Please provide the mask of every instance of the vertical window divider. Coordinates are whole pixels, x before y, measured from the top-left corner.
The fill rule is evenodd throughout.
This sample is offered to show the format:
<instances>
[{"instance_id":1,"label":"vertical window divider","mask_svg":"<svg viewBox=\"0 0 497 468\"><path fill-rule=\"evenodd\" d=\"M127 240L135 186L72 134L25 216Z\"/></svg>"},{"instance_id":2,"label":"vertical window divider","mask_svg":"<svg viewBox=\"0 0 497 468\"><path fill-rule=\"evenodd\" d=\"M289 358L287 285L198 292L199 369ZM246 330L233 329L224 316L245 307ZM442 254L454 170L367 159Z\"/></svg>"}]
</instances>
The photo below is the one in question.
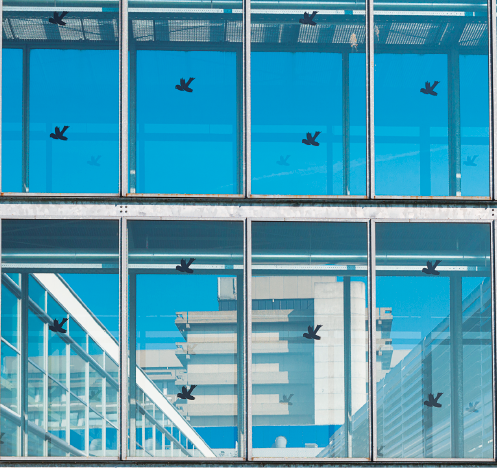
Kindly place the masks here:
<instances>
[{"instance_id":1,"label":"vertical window divider","mask_svg":"<svg viewBox=\"0 0 497 468\"><path fill-rule=\"evenodd\" d=\"M246 389L246 428L245 445L244 450L247 461L252 460L252 290L252 221L250 217L245 219L244 251L245 257L244 261L245 289L244 294L245 308L245 337L246 347L245 345L246 355L244 362L246 367L244 372Z\"/></svg>"},{"instance_id":2,"label":"vertical window divider","mask_svg":"<svg viewBox=\"0 0 497 468\"><path fill-rule=\"evenodd\" d=\"M374 129L374 5L373 0L365 0L365 22L366 36L365 38L366 58L366 139L367 143L366 148L366 178L366 192L367 198L371 199L375 198L375 166Z\"/></svg>"},{"instance_id":3,"label":"vertical window divider","mask_svg":"<svg viewBox=\"0 0 497 468\"><path fill-rule=\"evenodd\" d=\"M495 299L496 289L497 266L496 257L497 222L494 220L491 225L491 266L490 270L491 280L491 331L492 353L492 391L493 409L492 413L493 417L492 423L493 433L493 455L494 461L497 457L497 443L495 435L497 434L496 400L497 392L496 378L497 370L496 348L497 344L496 335L496 303Z\"/></svg>"},{"instance_id":4,"label":"vertical window divider","mask_svg":"<svg viewBox=\"0 0 497 468\"><path fill-rule=\"evenodd\" d=\"M119 316L119 331L120 361L119 365L120 371L119 408L118 412L120 435L119 439L120 441L118 448L120 461L127 459L128 453L128 351L128 261L127 218L120 218L119 231L119 287L120 293Z\"/></svg>"},{"instance_id":5,"label":"vertical window divider","mask_svg":"<svg viewBox=\"0 0 497 468\"><path fill-rule=\"evenodd\" d=\"M251 197L251 64L251 0L243 0L243 91L243 182L243 193L245 198Z\"/></svg>"},{"instance_id":6,"label":"vertical window divider","mask_svg":"<svg viewBox=\"0 0 497 468\"><path fill-rule=\"evenodd\" d=\"M2 69L3 37L3 30L2 33L0 36L0 193L2 190L2 119L3 121L2 112L2 91L3 73L1 73ZM3 29L3 0L0 0L0 26L1 24ZM1 267L0 269L0 279L1 277ZM1 220L0 222L0 228L1 226ZM0 255L1 253L1 247L0 249ZM1 325L0 330L1 332Z\"/></svg>"},{"instance_id":7,"label":"vertical window divider","mask_svg":"<svg viewBox=\"0 0 497 468\"><path fill-rule=\"evenodd\" d=\"M120 94L119 99L119 147L120 168L119 173L119 193L121 197L127 196L128 188L128 0L119 0L119 90Z\"/></svg>"},{"instance_id":8,"label":"vertical window divider","mask_svg":"<svg viewBox=\"0 0 497 468\"><path fill-rule=\"evenodd\" d=\"M488 32L489 60L488 64L489 78L489 162L490 196L493 200L497 200L497 165L495 159L495 150L497 146L497 140L495 120L496 112L495 96L497 95L496 85L497 87L497 79L495 54L496 24L497 17L495 0L487 0Z\"/></svg>"},{"instance_id":9,"label":"vertical window divider","mask_svg":"<svg viewBox=\"0 0 497 468\"><path fill-rule=\"evenodd\" d=\"M29 110L30 104L29 100L30 96L30 49L29 45L24 45L22 49L23 53L22 70L22 192L25 193L29 192Z\"/></svg>"},{"instance_id":10,"label":"vertical window divider","mask_svg":"<svg viewBox=\"0 0 497 468\"><path fill-rule=\"evenodd\" d=\"M370 457L371 461L377 461L377 446L376 401L376 305L376 278L375 274L376 266L376 244L375 229L376 225L374 220L368 220L368 295L369 323L368 327L369 335L368 351L369 379L368 391L369 395L369 441Z\"/></svg>"}]
</instances>

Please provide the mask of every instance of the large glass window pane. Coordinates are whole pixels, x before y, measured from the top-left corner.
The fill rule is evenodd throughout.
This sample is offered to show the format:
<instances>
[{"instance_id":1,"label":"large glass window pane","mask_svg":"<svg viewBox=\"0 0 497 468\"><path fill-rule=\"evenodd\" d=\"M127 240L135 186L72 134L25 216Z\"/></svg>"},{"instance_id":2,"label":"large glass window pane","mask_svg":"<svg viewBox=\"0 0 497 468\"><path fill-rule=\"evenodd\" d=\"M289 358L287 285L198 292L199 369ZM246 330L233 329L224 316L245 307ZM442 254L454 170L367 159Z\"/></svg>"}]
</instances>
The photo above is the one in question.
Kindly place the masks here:
<instances>
[{"instance_id":1,"label":"large glass window pane","mask_svg":"<svg viewBox=\"0 0 497 468\"><path fill-rule=\"evenodd\" d=\"M130 416L131 452L134 456L199 457L242 456L244 440L243 406L244 394L243 359L243 222L150 221L129 221L129 278L131 343L137 343L131 350ZM154 449L156 430L169 435L170 449L163 452Z\"/></svg>"},{"instance_id":2,"label":"large glass window pane","mask_svg":"<svg viewBox=\"0 0 497 468\"><path fill-rule=\"evenodd\" d=\"M390 196L489 196L489 138L488 35L486 2L469 1L459 5L439 2L413 4L403 0L393 3L375 0L375 58L374 100L375 124L375 174L376 194Z\"/></svg>"},{"instance_id":3,"label":"large glass window pane","mask_svg":"<svg viewBox=\"0 0 497 468\"><path fill-rule=\"evenodd\" d=\"M252 50L251 64L252 140L252 193L274 195L366 195L365 24L364 3L350 3L350 10L344 11L339 4L328 3L322 8L316 7L321 2L295 4L290 11L278 3L252 2L251 32Z\"/></svg>"},{"instance_id":4,"label":"large glass window pane","mask_svg":"<svg viewBox=\"0 0 497 468\"><path fill-rule=\"evenodd\" d=\"M4 111L2 133L6 143L2 147L2 169L3 191L30 192L116 193L118 189L119 157L119 67L118 40L118 1L95 1L89 6L87 1L58 0L55 4L46 0L35 4L26 0L5 0L3 4L3 62L4 76L2 102Z\"/></svg>"},{"instance_id":5,"label":"large glass window pane","mask_svg":"<svg viewBox=\"0 0 497 468\"><path fill-rule=\"evenodd\" d=\"M8 456L18 456L18 443L19 427L17 423L8 419L2 415L0 419L0 428L2 432L0 450L0 455L5 457Z\"/></svg>"},{"instance_id":6,"label":"large glass window pane","mask_svg":"<svg viewBox=\"0 0 497 468\"><path fill-rule=\"evenodd\" d=\"M2 337L15 347L18 345L18 320L19 304L18 295L14 293L14 289L19 295L19 289L14 287L9 279L4 278L6 283L13 287L10 289L3 284L2 285L1 324L1 331Z\"/></svg>"},{"instance_id":7,"label":"large glass window pane","mask_svg":"<svg viewBox=\"0 0 497 468\"><path fill-rule=\"evenodd\" d=\"M492 458L492 375L490 253L490 224L377 223L376 228L376 273L377 329L376 369L377 383L378 457L397 458Z\"/></svg>"},{"instance_id":8,"label":"large glass window pane","mask_svg":"<svg viewBox=\"0 0 497 468\"><path fill-rule=\"evenodd\" d=\"M18 387L19 363L19 354L5 343L1 343L1 377L0 381L1 387L1 404L19 414Z\"/></svg>"},{"instance_id":9,"label":"large glass window pane","mask_svg":"<svg viewBox=\"0 0 497 468\"><path fill-rule=\"evenodd\" d=\"M117 428L118 379L119 343L118 325L119 321L119 227L117 221L25 220L3 220L2 225L2 280L5 288L18 292L19 336L18 350L27 349L28 356L19 355L18 361L20 388L16 389L17 381L12 382L12 357L2 350L2 381L1 404L9 407L16 405L22 421L27 415L29 432L27 450L21 444L19 456L60 456L85 457L90 456L117 457L117 430L110 432L111 442L105 443L105 427ZM12 292L2 294L2 310L12 309ZM97 414L99 435L94 432L90 414ZM27 406L23 407L23 399L14 396L16 391L21 395L27 395ZM112 376L106 372L104 359L107 355ZM19 286L13 283L10 275L20 275ZM41 447L35 446L41 438ZM23 377L27 374L26 386ZM11 401L18 398L19 403Z\"/></svg>"},{"instance_id":10,"label":"large glass window pane","mask_svg":"<svg viewBox=\"0 0 497 468\"><path fill-rule=\"evenodd\" d=\"M212 8L212 4L197 2L187 9L179 9L177 4L169 0L160 0L144 7L143 2L131 0L129 16L131 21L129 43L130 47L129 192L179 194L238 194L242 192L242 24L242 1L234 0L224 4L223 9Z\"/></svg>"},{"instance_id":11,"label":"large glass window pane","mask_svg":"<svg viewBox=\"0 0 497 468\"><path fill-rule=\"evenodd\" d=\"M252 227L252 398L253 425L252 432L254 457L291 458L326 458L367 457L369 453L367 329L368 324L367 283L367 225L362 223L253 222Z\"/></svg>"}]
</instances>

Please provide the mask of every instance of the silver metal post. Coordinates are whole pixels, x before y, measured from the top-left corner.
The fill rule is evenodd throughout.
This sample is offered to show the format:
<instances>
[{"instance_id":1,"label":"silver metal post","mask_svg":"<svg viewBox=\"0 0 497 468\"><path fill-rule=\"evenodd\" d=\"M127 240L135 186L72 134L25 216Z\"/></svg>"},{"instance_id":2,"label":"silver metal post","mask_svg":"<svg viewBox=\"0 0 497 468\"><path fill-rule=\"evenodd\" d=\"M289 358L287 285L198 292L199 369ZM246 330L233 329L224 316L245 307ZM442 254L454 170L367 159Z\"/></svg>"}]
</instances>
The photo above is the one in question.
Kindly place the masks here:
<instances>
[{"instance_id":1,"label":"silver metal post","mask_svg":"<svg viewBox=\"0 0 497 468\"><path fill-rule=\"evenodd\" d=\"M250 461L252 458L252 288L252 229L251 218L245 219L245 233L244 244L245 254L244 265L245 287L246 293L244 297L245 305L246 323L246 332L245 337L246 349L246 355L245 360L246 366L245 370L246 388L246 451L246 459Z\"/></svg>"},{"instance_id":2,"label":"silver metal post","mask_svg":"<svg viewBox=\"0 0 497 468\"><path fill-rule=\"evenodd\" d=\"M120 305L119 335L120 353L120 378L119 409L118 414L120 418L119 423L120 433L118 450L120 459L125 460L128 455L128 394L129 389L128 348L128 293L127 289L128 283L128 271L127 256L128 252L127 243L127 222L126 218L121 218L119 230L120 250L119 275Z\"/></svg>"},{"instance_id":3,"label":"silver metal post","mask_svg":"<svg viewBox=\"0 0 497 468\"><path fill-rule=\"evenodd\" d=\"M244 66L243 81L243 128L244 132L243 139L243 146L244 168L243 174L244 178L244 187L243 192L246 197L250 197L251 193L251 0L243 0L243 62Z\"/></svg>"},{"instance_id":4,"label":"silver metal post","mask_svg":"<svg viewBox=\"0 0 497 468\"><path fill-rule=\"evenodd\" d=\"M374 158L375 154L374 137L374 9L373 0L366 0L365 5L366 9L365 14L366 44L366 123L366 136L367 144L366 155L367 159L366 170L366 194L368 198L375 198L375 162Z\"/></svg>"},{"instance_id":5,"label":"silver metal post","mask_svg":"<svg viewBox=\"0 0 497 468\"><path fill-rule=\"evenodd\" d=\"M376 267L376 240L375 221L370 220L368 224L368 296L369 318L369 324L368 328L369 334L369 345L368 349L369 361L369 377L368 394L369 403L370 459L374 462L377 458L377 424L376 389L376 277L375 273Z\"/></svg>"},{"instance_id":6,"label":"silver metal post","mask_svg":"<svg viewBox=\"0 0 497 468\"><path fill-rule=\"evenodd\" d=\"M237 360L236 364L237 372L237 407L238 445L238 457L245 457L245 451L244 449L246 445L244 441L246 432L245 425L245 410L246 406L245 401L245 357L246 352L245 348L246 344L245 333L245 303L244 298L245 294L244 279L244 274L236 276L236 288L237 294L236 298L237 304Z\"/></svg>"},{"instance_id":7,"label":"silver metal post","mask_svg":"<svg viewBox=\"0 0 497 468\"><path fill-rule=\"evenodd\" d=\"M129 358L130 362L129 373L129 432L130 456L137 456L136 451L136 366L136 274L131 273L129 276L129 314L128 318L129 334Z\"/></svg>"},{"instance_id":8,"label":"silver metal post","mask_svg":"<svg viewBox=\"0 0 497 468\"><path fill-rule=\"evenodd\" d=\"M461 196L461 130L460 107L460 87L459 52L457 48L452 48L448 54L448 133L449 163L449 196Z\"/></svg>"},{"instance_id":9,"label":"silver metal post","mask_svg":"<svg viewBox=\"0 0 497 468\"><path fill-rule=\"evenodd\" d=\"M22 192L29 192L29 99L30 77L30 50L29 46L24 46L23 49L22 84Z\"/></svg>"},{"instance_id":10,"label":"silver metal post","mask_svg":"<svg viewBox=\"0 0 497 468\"><path fill-rule=\"evenodd\" d=\"M21 383L19 391L20 397L20 407L21 423L20 452L21 456L28 456L28 439L27 435L28 423L28 312L29 290L29 273L20 273L21 289L21 314L19 326L20 336L20 373Z\"/></svg>"},{"instance_id":11,"label":"silver metal post","mask_svg":"<svg viewBox=\"0 0 497 468\"><path fill-rule=\"evenodd\" d=\"M490 190L489 194L493 200L497 200L497 165L495 160L497 144L497 137L495 121L495 116L497 115L496 108L497 87L496 58L495 50L496 48L495 40L497 32L496 31L496 10L497 6L495 0L487 0L488 37L489 57L489 172ZM493 438L495 442L496 437Z\"/></svg>"},{"instance_id":12,"label":"silver metal post","mask_svg":"<svg viewBox=\"0 0 497 468\"><path fill-rule=\"evenodd\" d=\"M492 354L492 397L493 434L497 434L497 419L496 415L497 399L497 387L496 383L497 375L497 367L496 352L497 348L496 331L496 294L496 270L497 266L496 255L497 222L493 221L491 225L491 267L490 271L491 279L491 332ZM495 435L493 438L493 458L497 459L497 443Z\"/></svg>"},{"instance_id":13,"label":"silver metal post","mask_svg":"<svg viewBox=\"0 0 497 468\"><path fill-rule=\"evenodd\" d=\"M349 52L344 52L342 55L342 121L343 171L343 195L350 195L350 92L349 88L350 72L350 67Z\"/></svg>"},{"instance_id":14,"label":"silver metal post","mask_svg":"<svg viewBox=\"0 0 497 468\"><path fill-rule=\"evenodd\" d=\"M128 0L119 0L119 61L120 67L119 71L120 81L120 140L119 138L120 146L119 150L120 158L120 169L119 192L121 196L126 196L128 189Z\"/></svg>"},{"instance_id":15,"label":"silver metal post","mask_svg":"<svg viewBox=\"0 0 497 468\"><path fill-rule=\"evenodd\" d=\"M136 166L137 148L136 144L137 132L137 61L137 51L135 46L131 43L129 54L130 61L129 74L129 189L130 193L136 193Z\"/></svg>"},{"instance_id":16,"label":"silver metal post","mask_svg":"<svg viewBox=\"0 0 497 468\"><path fill-rule=\"evenodd\" d=\"M351 432L352 410L352 375L351 368L352 364L351 355L351 337L352 333L351 320L351 281L350 277L343 277L343 307L344 315L343 319L344 325L344 407L345 409L344 414L345 452L344 457L352 457L352 436Z\"/></svg>"},{"instance_id":17,"label":"silver metal post","mask_svg":"<svg viewBox=\"0 0 497 468\"><path fill-rule=\"evenodd\" d=\"M463 337L462 314L462 276L453 274L450 278L450 357L451 383L451 454L453 458L464 458L464 425L463 420L464 416L463 395Z\"/></svg>"}]
</instances>

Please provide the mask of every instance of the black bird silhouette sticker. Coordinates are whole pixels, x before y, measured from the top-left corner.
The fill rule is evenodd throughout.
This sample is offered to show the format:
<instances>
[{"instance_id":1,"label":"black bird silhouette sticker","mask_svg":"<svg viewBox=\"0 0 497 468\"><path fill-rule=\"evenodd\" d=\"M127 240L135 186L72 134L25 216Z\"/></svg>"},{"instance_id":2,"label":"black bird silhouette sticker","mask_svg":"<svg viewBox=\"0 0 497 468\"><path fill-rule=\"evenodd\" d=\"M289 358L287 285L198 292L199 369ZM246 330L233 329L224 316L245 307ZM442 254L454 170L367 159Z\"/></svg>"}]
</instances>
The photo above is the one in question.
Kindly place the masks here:
<instances>
[{"instance_id":1,"label":"black bird silhouette sticker","mask_svg":"<svg viewBox=\"0 0 497 468\"><path fill-rule=\"evenodd\" d=\"M310 136L312 135L309 133L306 134L307 139L303 139L302 142L303 143L307 145L319 146L319 143L315 141L318 136L321 132L315 132L314 136Z\"/></svg>"},{"instance_id":2,"label":"black bird silhouette sticker","mask_svg":"<svg viewBox=\"0 0 497 468\"><path fill-rule=\"evenodd\" d=\"M291 398L295 395L294 394L290 394L288 397L285 395L282 396L282 400L280 400L280 403L286 403L290 406L294 404L290 402Z\"/></svg>"},{"instance_id":3,"label":"black bird silhouette sticker","mask_svg":"<svg viewBox=\"0 0 497 468\"><path fill-rule=\"evenodd\" d=\"M49 22L53 24L64 26L67 24L61 20L66 16L68 12L66 11L60 15L56 12L55 11L53 17L49 18Z\"/></svg>"},{"instance_id":4,"label":"black bird silhouette sticker","mask_svg":"<svg viewBox=\"0 0 497 468\"><path fill-rule=\"evenodd\" d=\"M65 132L69 127L70 126L64 126L62 131L61 132L59 127L55 127L55 134L53 133L50 134L50 137L54 139L65 140L69 139L63 135Z\"/></svg>"},{"instance_id":5,"label":"black bird silhouette sticker","mask_svg":"<svg viewBox=\"0 0 497 468\"><path fill-rule=\"evenodd\" d=\"M54 319L53 327L51 324L49 327L50 330L55 332L62 333L66 333L66 330L62 328L62 327L68 319L66 318L65 318L59 323L57 319Z\"/></svg>"},{"instance_id":6,"label":"black bird silhouette sticker","mask_svg":"<svg viewBox=\"0 0 497 468\"><path fill-rule=\"evenodd\" d=\"M284 166L289 166L288 162L287 162L290 156L291 155L287 155L285 159L283 156L280 156L280 160L276 161L277 164Z\"/></svg>"},{"instance_id":7,"label":"black bird silhouette sticker","mask_svg":"<svg viewBox=\"0 0 497 468\"><path fill-rule=\"evenodd\" d=\"M385 446L380 446L377 450L377 455L381 457L383 457L383 455L382 451L384 447Z\"/></svg>"},{"instance_id":8,"label":"black bird silhouette sticker","mask_svg":"<svg viewBox=\"0 0 497 468\"><path fill-rule=\"evenodd\" d=\"M428 261L427 264L427 268L423 268L422 271L424 273L430 275L439 275L439 271L436 271L436 267L442 262L439 260L437 260L433 266L432 263L433 262Z\"/></svg>"},{"instance_id":9,"label":"black bird silhouette sticker","mask_svg":"<svg viewBox=\"0 0 497 468\"><path fill-rule=\"evenodd\" d=\"M435 96L437 96L437 94L434 90L434 89L440 82L435 80L432 86L430 86L430 82L426 81L428 82L425 82L425 88L421 88L420 91L421 92L425 94L429 94Z\"/></svg>"},{"instance_id":10,"label":"black bird silhouette sticker","mask_svg":"<svg viewBox=\"0 0 497 468\"><path fill-rule=\"evenodd\" d=\"M181 91L191 92L193 91L189 86L191 83L195 78L190 78L185 84L185 81L182 77L180 80L180 85L176 85L175 88Z\"/></svg>"},{"instance_id":11,"label":"black bird silhouette sticker","mask_svg":"<svg viewBox=\"0 0 497 468\"><path fill-rule=\"evenodd\" d=\"M323 325L317 325L315 329L313 330L312 326L308 326L308 333L304 333L303 336L304 337L308 339L320 340L322 338L316 334L322 326Z\"/></svg>"},{"instance_id":12,"label":"black bird silhouette sticker","mask_svg":"<svg viewBox=\"0 0 497 468\"><path fill-rule=\"evenodd\" d=\"M99 154L97 157L93 156L92 155L90 161L87 161L88 164L92 166L100 166L100 164L98 162L101 157Z\"/></svg>"},{"instance_id":13,"label":"black bird silhouette sticker","mask_svg":"<svg viewBox=\"0 0 497 468\"><path fill-rule=\"evenodd\" d=\"M438 402L439 398L444 394L442 393L438 393L436 398L434 398L433 394L429 394L428 399L428 401L424 401L424 405L428 406L429 407L437 407L439 408L443 406L439 403Z\"/></svg>"},{"instance_id":14,"label":"black bird silhouette sticker","mask_svg":"<svg viewBox=\"0 0 497 468\"><path fill-rule=\"evenodd\" d=\"M3 437L5 433L1 433L0 435L0 444L4 444L4 442L5 441L1 440Z\"/></svg>"},{"instance_id":15,"label":"black bird silhouette sticker","mask_svg":"<svg viewBox=\"0 0 497 468\"><path fill-rule=\"evenodd\" d=\"M177 394L177 397L181 399L195 400L195 397L191 395L192 392L195 387L196 389L196 385L191 385L189 390L187 391L186 385L182 387L182 392Z\"/></svg>"},{"instance_id":16,"label":"black bird silhouette sticker","mask_svg":"<svg viewBox=\"0 0 497 468\"><path fill-rule=\"evenodd\" d=\"M479 403L479 401L477 401L474 403L471 402L470 401L468 409L467 407L466 410L467 411L471 413L478 413L477 406Z\"/></svg>"},{"instance_id":17,"label":"black bird silhouette sticker","mask_svg":"<svg viewBox=\"0 0 497 468\"><path fill-rule=\"evenodd\" d=\"M183 259L181 259L181 265L177 265L175 269L181 272L192 273L193 273L193 270L189 268L191 264L195 261L195 258L190 258L189 262L187 264L186 261Z\"/></svg>"},{"instance_id":18,"label":"black bird silhouette sticker","mask_svg":"<svg viewBox=\"0 0 497 468\"><path fill-rule=\"evenodd\" d=\"M310 15L306 12L304 12L304 18L299 19L299 23L303 24L316 25L316 24L313 20L313 19L318 12L316 11L312 11L314 12Z\"/></svg>"},{"instance_id":19,"label":"black bird silhouette sticker","mask_svg":"<svg viewBox=\"0 0 497 468\"><path fill-rule=\"evenodd\" d=\"M464 165L469 166L477 166L477 163L476 165L475 161L478 156L479 155L476 155L472 157L468 156L467 157L466 161L463 162Z\"/></svg>"}]
</instances>

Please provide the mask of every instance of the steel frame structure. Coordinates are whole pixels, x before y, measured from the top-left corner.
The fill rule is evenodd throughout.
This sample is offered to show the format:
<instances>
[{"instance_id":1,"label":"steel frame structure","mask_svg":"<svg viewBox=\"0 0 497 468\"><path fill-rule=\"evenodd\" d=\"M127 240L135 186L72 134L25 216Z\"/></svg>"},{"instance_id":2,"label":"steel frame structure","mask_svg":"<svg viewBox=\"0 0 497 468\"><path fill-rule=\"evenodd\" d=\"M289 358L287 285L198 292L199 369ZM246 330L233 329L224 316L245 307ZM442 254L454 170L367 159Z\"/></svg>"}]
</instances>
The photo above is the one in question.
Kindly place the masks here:
<instances>
[{"instance_id":1,"label":"steel frame structure","mask_svg":"<svg viewBox=\"0 0 497 468\"><path fill-rule=\"evenodd\" d=\"M243 266L244 306L243 346L245 350L243 374L246 382L243 410L245 438L240 441L242 457L235 459L160 459L131 458L128 451L130 368L128 349L122 345L120 351L120 379L119 410L120 434L117 459L101 458L64 458L46 457L0 458L0 464L7 466L130 466L156 466L162 464L200 466L215 464L230 466L264 466L270 463L276 466L314 466L333 463L341 466L377 464L402 467L421 464L442 466L495 464L497 460L497 416L493 422L493 459L377 459L376 385L369 385L369 459L274 459L254 458L252 451L252 287L252 223L257 221L342 222L366 223L368 230L368 295L369 323L374 323L376 302L376 224L384 222L430 222L485 223L491 225L491 257L493 392L494 416L497 403L496 367L497 343L496 295L497 291L497 221L494 214L497 209L497 165L495 161L497 142L495 118L497 101L496 16L496 0L489 0L486 8L489 34L488 48L489 64L490 196L466 198L452 194L448 197L380 197L375 195L374 140L374 19L373 0L364 2L366 34L366 159L367 165L366 196L347 196L348 178L343 178L344 195L328 196L258 196L251 193L251 90L250 86L251 26L251 1L243 0L243 36L241 57L237 57L237 74L242 80L238 93L239 145L243 156L239 180L244 182L240 195L157 195L128 193L129 182L137 175L133 172L136 161L129 159L128 141L137 140L133 128L129 128L128 119L130 108L136 99L133 93L128 98L128 90L135 78L128 75L129 25L128 0L119 0L119 60L120 118L119 151L120 155L119 192L115 194L30 194L25 186L22 193L0 193L0 242L2 219L119 219L120 343L127 343L130 337L128 326L129 316L128 253L127 222L135 220L236 220L244 223L244 262ZM369 382L376 382L375 327L369 327ZM23 180L28 181L29 127L23 127ZM29 92L23 93L23 119L29 123ZM357 8L358 3L329 4L333 8ZM29 54L24 53L25 84L28 80ZM252 5L259 7L270 6L267 2L255 0ZM280 8L293 8L292 2L278 2ZM324 3L308 4L309 8L322 8ZM349 117L346 105L343 111L344 121ZM452 8L456 11L464 6L456 3ZM383 4L381 9L387 9L389 4ZM260 50L256 43L253 50ZM344 144L348 137L344 133Z\"/></svg>"}]
</instances>

